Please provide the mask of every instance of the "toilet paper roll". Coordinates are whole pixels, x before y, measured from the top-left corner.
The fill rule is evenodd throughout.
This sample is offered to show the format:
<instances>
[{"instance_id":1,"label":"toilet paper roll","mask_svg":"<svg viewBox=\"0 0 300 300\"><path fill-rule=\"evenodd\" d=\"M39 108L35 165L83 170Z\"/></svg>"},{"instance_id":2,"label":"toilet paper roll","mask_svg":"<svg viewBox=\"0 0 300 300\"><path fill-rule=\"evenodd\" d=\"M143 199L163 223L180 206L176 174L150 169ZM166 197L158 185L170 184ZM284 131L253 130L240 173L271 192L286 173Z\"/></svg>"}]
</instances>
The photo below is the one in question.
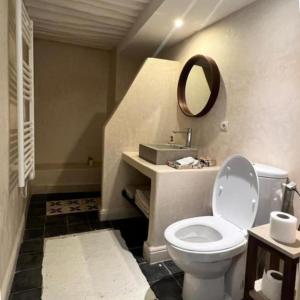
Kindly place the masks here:
<instances>
[{"instance_id":1,"label":"toilet paper roll","mask_svg":"<svg viewBox=\"0 0 300 300\"><path fill-rule=\"evenodd\" d=\"M264 272L261 284L261 290L264 296L271 300L279 300L281 299L281 295L282 283L283 274L277 271L272 270L268 270L270 271Z\"/></svg>"},{"instance_id":2,"label":"toilet paper roll","mask_svg":"<svg viewBox=\"0 0 300 300\"><path fill-rule=\"evenodd\" d=\"M275 212L271 212L270 219L270 236L277 241L284 243L291 244L296 242L297 222L297 218L289 214L277 211L273 211Z\"/></svg>"}]
</instances>

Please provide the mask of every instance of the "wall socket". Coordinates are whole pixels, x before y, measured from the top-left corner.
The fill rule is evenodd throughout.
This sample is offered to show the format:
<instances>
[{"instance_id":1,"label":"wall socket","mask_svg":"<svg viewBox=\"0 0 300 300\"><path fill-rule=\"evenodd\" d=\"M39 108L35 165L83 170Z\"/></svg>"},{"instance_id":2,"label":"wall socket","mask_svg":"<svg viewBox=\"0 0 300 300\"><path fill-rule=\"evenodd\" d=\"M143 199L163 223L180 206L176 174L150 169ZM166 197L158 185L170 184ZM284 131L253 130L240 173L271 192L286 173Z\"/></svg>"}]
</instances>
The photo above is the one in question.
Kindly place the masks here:
<instances>
[{"instance_id":1,"label":"wall socket","mask_svg":"<svg viewBox=\"0 0 300 300\"><path fill-rule=\"evenodd\" d=\"M225 120L221 122L220 125L220 130L224 132L227 132L228 130L229 123L228 120Z\"/></svg>"}]
</instances>

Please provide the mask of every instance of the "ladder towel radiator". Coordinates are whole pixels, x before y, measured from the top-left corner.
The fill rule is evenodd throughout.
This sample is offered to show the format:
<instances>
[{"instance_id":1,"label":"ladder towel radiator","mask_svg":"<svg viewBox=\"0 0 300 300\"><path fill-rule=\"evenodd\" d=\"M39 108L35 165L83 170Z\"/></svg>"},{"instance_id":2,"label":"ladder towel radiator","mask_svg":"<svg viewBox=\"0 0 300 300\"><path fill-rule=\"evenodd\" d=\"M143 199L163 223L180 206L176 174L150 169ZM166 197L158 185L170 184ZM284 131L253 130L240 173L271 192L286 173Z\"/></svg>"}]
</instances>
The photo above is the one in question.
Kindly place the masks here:
<instances>
[{"instance_id":1,"label":"ladder towel radiator","mask_svg":"<svg viewBox=\"0 0 300 300\"><path fill-rule=\"evenodd\" d=\"M33 60L33 23L28 14L25 6L22 0L16 0L16 64L17 68L16 72L17 78L17 98L18 120L18 179L19 187L26 187L27 180L33 179L35 175L34 126L34 83Z\"/></svg>"}]
</instances>

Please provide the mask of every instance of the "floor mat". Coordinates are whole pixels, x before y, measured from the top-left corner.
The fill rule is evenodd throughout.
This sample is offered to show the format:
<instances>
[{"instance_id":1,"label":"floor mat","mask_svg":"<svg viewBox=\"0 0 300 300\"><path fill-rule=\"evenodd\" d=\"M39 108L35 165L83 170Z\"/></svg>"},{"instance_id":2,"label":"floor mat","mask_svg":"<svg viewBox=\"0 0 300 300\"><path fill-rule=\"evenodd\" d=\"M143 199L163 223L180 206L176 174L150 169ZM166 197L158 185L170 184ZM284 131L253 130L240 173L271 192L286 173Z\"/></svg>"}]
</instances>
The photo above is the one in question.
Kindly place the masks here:
<instances>
[{"instance_id":1,"label":"floor mat","mask_svg":"<svg viewBox=\"0 0 300 300\"><path fill-rule=\"evenodd\" d=\"M155 296L132 254L128 250L124 241L121 237L120 232L115 230L107 229L96 231L73 235L45 239L43 266L42 270L43 280L43 300L94 300L98 299L107 300L155 300Z\"/></svg>"},{"instance_id":2,"label":"floor mat","mask_svg":"<svg viewBox=\"0 0 300 300\"><path fill-rule=\"evenodd\" d=\"M59 200L51 201L47 201L46 206L46 212L47 216L64 214L77 213L91 211L95 211L98 209L97 202L100 198L84 198L80 199Z\"/></svg>"}]
</instances>

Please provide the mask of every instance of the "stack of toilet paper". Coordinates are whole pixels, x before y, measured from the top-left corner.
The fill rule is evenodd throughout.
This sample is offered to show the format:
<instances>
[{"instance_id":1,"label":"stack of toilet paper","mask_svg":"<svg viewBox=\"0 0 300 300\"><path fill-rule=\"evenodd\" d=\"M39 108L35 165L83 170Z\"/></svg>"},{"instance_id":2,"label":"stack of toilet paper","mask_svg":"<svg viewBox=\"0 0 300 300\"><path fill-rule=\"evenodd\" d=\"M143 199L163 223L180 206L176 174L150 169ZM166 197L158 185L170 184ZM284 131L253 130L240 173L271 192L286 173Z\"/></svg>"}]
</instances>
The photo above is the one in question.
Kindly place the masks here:
<instances>
[{"instance_id":1,"label":"stack of toilet paper","mask_svg":"<svg viewBox=\"0 0 300 300\"><path fill-rule=\"evenodd\" d=\"M289 214L282 212L276 211L272 211L270 217L270 236L275 240L282 243L288 244L292 244L296 242L297 222L297 218Z\"/></svg>"},{"instance_id":2,"label":"stack of toilet paper","mask_svg":"<svg viewBox=\"0 0 300 300\"><path fill-rule=\"evenodd\" d=\"M272 270L268 270L270 271L264 272L264 273L261 284L261 290L264 296L270 300L280 300L281 298L281 294L282 284L283 274L280 272Z\"/></svg>"},{"instance_id":3,"label":"stack of toilet paper","mask_svg":"<svg viewBox=\"0 0 300 300\"><path fill-rule=\"evenodd\" d=\"M296 242L297 223L297 219L293 216L289 214L283 212L277 211L273 211L270 215L270 236L278 242L285 244L292 244ZM267 299L272 300L281 300L281 294L283 275L280 271L270 270L264 273L261 282L261 292Z\"/></svg>"}]
</instances>

